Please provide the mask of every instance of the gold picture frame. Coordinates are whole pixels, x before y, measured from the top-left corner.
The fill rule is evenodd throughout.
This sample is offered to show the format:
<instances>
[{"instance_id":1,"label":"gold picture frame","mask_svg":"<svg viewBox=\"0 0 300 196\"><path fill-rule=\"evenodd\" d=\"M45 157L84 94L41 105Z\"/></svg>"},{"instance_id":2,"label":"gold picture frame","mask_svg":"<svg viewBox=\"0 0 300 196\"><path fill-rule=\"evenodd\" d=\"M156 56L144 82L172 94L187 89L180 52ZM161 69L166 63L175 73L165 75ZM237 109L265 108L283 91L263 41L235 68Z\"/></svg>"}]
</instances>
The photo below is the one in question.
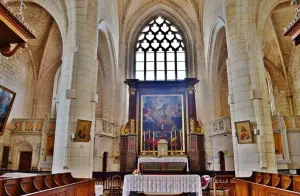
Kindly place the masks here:
<instances>
[{"instance_id":1,"label":"gold picture frame","mask_svg":"<svg viewBox=\"0 0 300 196\"><path fill-rule=\"evenodd\" d=\"M250 120L246 121L243 121L235 122L236 131L237 135L238 143L241 144L246 144L253 143L253 136L251 127Z\"/></svg>"},{"instance_id":2,"label":"gold picture frame","mask_svg":"<svg viewBox=\"0 0 300 196\"><path fill-rule=\"evenodd\" d=\"M1 137L4 133L5 129L9 116L11 109L15 99L16 93L0 85L0 135Z\"/></svg>"},{"instance_id":3,"label":"gold picture frame","mask_svg":"<svg viewBox=\"0 0 300 196\"><path fill-rule=\"evenodd\" d=\"M90 140L90 133L92 121L82 120L78 119L77 124L76 132L74 141L77 142L89 142Z\"/></svg>"},{"instance_id":4,"label":"gold picture frame","mask_svg":"<svg viewBox=\"0 0 300 196\"><path fill-rule=\"evenodd\" d=\"M168 148L167 152L181 153L185 153L185 122L185 111L184 98L183 94L145 94L141 95L140 104L140 153L153 152L158 152L158 141L165 138L168 143ZM159 106L166 107L163 113L158 109ZM171 130L170 121L172 121L174 130ZM168 111L169 109L177 110L172 112ZM162 114L166 119L162 120ZM155 112L153 108L157 109ZM162 138L165 133L166 136ZM163 102L163 106L158 104L162 104ZM153 125L149 128L152 123Z\"/></svg>"}]
</instances>

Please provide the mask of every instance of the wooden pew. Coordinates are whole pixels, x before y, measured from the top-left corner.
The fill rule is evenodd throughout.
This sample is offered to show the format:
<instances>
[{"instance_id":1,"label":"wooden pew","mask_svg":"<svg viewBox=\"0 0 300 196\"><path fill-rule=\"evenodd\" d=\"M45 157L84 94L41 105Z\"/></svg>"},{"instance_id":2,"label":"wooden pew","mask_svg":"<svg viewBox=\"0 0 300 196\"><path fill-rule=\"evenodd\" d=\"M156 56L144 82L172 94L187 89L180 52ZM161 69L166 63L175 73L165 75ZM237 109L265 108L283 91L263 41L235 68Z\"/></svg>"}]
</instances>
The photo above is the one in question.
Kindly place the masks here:
<instances>
[{"instance_id":1,"label":"wooden pew","mask_svg":"<svg viewBox=\"0 0 300 196\"><path fill-rule=\"evenodd\" d=\"M288 190L280 189L275 187L259 184L245 180L236 178L235 181L235 190L236 196L299 196L300 194L300 193L295 192Z\"/></svg>"},{"instance_id":2,"label":"wooden pew","mask_svg":"<svg viewBox=\"0 0 300 196\"><path fill-rule=\"evenodd\" d=\"M44 177L42 176L37 176L35 177L34 177L33 181L35 189L38 191L40 191L46 189L45 180L44 182Z\"/></svg>"},{"instance_id":3,"label":"wooden pew","mask_svg":"<svg viewBox=\"0 0 300 196\"><path fill-rule=\"evenodd\" d=\"M62 195L75 196L94 196L95 192L95 179L77 179L72 177L70 173L63 173L65 174L42 175L32 177L14 178L0 179L0 196L11 196L30 195L34 195L41 196L39 195L52 196Z\"/></svg>"},{"instance_id":4,"label":"wooden pew","mask_svg":"<svg viewBox=\"0 0 300 196\"><path fill-rule=\"evenodd\" d=\"M280 178L278 174L270 174L272 175L271 178L272 178L271 182L271 186L278 188L281 188L280 183Z\"/></svg>"},{"instance_id":5,"label":"wooden pew","mask_svg":"<svg viewBox=\"0 0 300 196\"><path fill-rule=\"evenodd\" d=\"M281 188L287 190L292 190L292 179L289 175L285 174L281 174L280 177L281 175Z\"/></svg>"},{"instance_id":6,"label":"wooden pew","mask_svg":"<svg viewBox=\"0 0 300 196\"><path fill-rule=\"evenodd\" d=\"M54 188L55 186L55 184L53 180L53 175L47 175L44 177L44 181L46 189Z\"/></svg>"},{"instance_id":7,"label":"wooden pew","mask_svg":"<svg viewBox=\"0 0 300 196\"><path fill-rule=\"evenodd\" d=\"M4 191L3 195L8 196L18 196L24 193L20 190L22 190L20 186L20 179L16 178L11 178L13 179L6 179L4 185Z\"/></svg>"},{"instance_id":8,"label":"wooden pew","mask_svg":"<svg viewBox=\"0 0 300 196\"><path fill-rule=\"evenodd\" d=\"M263 182L263 176L261 172L255 172L254 175L254 182L260 184Z\"/></svg>"},{"instance_id":9,"label":"wooden pew","mask_svg":"<svg viewBox=\"0 0 300 196\"><path fill-rule=\"evenodd\" d=\"M55 184L56 187L60 187L59 186L65 185L62 179L62 174L55 174L53 180Z\"/></svg>"},{"instance_id":10,"label":"wooden pew","mask_svg":"<svg viewBox=\"0 0 300 196\"><path fill-rule=\"evenodd\" d=\"M271 185L271 178L269 173L263 173L263 184L266 185Z\"/></svg>"},{"instance_id":11,"label":"wooden pew","mask_svg":"<svg viewBox=\"0 0 300 196\"><path fill-rule=\"evenodd\" d=\"M293 176L292 180L293 178L293 191L300 192L300 176Z\"/></svg>"},{"instance_id":12,"label":"wooden pew","mask_svg":"<svg viewBox=\"0 0 300 196\"><path fill-rule=\"evenodd\" d=\"M93 179L89 179L82 181L73 183L59 187L49 189L37 192L36 193L26 194L26 196L59 196L63 195L72 196L94 196L95 194L95 180Z\"/></svg>"},{"instance_id":13,"label":"wooden pew","mask_svg":"<svg viewBox=\"0 0 300 196\"><path fill-rule=\"evenodd\" d=\"M34 185L33 178L35 177L25 177L27 178L22 178L20 182L20 184L21 188L24 193L31 193L35 191L37 191L37 190Z\"/></svg>"}]
</instances>

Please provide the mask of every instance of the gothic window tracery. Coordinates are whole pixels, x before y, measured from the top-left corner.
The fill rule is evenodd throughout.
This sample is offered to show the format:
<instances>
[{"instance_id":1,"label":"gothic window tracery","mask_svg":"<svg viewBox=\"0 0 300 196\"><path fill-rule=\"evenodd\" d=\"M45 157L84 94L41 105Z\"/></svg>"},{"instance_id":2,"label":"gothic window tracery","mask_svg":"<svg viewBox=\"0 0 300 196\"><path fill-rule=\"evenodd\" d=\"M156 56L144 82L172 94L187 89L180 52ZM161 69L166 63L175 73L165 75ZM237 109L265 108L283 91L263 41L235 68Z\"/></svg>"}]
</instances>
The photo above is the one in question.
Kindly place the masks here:
<instances>
[{"instance_id":1,"label":"gothic window tracery","mask_svg":"<svg viewBox=\"0 0 300 196\"><path fill-rule=\"evenodd\" d=\"M183 80L186 76L187 72L186 65L186 50L183 37L177 27L176 27L169 21L160 16L159 16L149 22L143 29L139 35L137 39L136 45L135 64L135 78L141 80Z\"/></svg>"}]
</instances>

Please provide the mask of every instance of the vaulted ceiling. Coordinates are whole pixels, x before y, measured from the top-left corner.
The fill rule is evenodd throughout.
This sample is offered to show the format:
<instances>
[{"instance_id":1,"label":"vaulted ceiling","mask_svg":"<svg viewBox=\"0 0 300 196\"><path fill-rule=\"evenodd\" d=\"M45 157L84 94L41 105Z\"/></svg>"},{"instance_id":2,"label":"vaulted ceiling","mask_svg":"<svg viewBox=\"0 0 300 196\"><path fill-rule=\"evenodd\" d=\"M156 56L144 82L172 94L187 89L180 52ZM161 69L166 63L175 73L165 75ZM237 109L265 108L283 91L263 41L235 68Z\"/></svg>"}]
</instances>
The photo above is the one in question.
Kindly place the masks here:
<instances>
[{"instance_id":1,"label":"vaulted ceiling","mask_svg":"<svg viewBox=\"0 0 300 196\"><path fill-rule=\"evenodd\" d=\"M287 74L290 67L290 60L291 54L295 46L293 44L290 37L283 37L284 30L284 26L285 27L294 19L295 15L295 7L291 6L289 2L285 2L280 4L272 11L267 20L265 24L263 35L263 49L265 66L273 79L273 81L278 81L279 77L284 79L279 80L278 86L282 86L282 82L284 85L287 79Z\"/></svg>"},{"instance_id":2,"label":"vaulted ceiling","mask_svg":"<svg viewBox=\"0 0 300 196\"><path fill-rule=\"evenodd\" d=\"M60 32L58 26L53 18L45 9L38 5L32 2L25 1L26 8L23 11L24 20L33 32L37 38L29 41L27 48L32 55L33 66L34 74L38 79L48 71L54 67L57 67L57 64L60 64L61 60L62 52L62 41ZM16 13L18 9L18 5L16 0L9 0L8 6Z\"/></svg>"}]
</instances>

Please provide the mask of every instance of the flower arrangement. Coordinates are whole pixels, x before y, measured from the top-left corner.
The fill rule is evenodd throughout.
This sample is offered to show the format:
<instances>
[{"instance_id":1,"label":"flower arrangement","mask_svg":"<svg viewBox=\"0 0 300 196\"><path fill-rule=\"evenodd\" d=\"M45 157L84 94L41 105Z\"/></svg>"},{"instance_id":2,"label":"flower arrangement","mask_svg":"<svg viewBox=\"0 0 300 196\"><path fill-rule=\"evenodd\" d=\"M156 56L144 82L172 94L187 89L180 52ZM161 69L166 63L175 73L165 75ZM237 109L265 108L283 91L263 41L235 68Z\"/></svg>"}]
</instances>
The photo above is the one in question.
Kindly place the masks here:
<instances>
[{"instance_id":1,"label":"flower arrangement","mask_svg":"<svg viewBox=\"0 0 300 196\"><path fill-rule=\"evenodd\" d=\"M141 173L139 169L135 169L132 174L135 175L141 175Z\"/></svg>"}]
</instances>

